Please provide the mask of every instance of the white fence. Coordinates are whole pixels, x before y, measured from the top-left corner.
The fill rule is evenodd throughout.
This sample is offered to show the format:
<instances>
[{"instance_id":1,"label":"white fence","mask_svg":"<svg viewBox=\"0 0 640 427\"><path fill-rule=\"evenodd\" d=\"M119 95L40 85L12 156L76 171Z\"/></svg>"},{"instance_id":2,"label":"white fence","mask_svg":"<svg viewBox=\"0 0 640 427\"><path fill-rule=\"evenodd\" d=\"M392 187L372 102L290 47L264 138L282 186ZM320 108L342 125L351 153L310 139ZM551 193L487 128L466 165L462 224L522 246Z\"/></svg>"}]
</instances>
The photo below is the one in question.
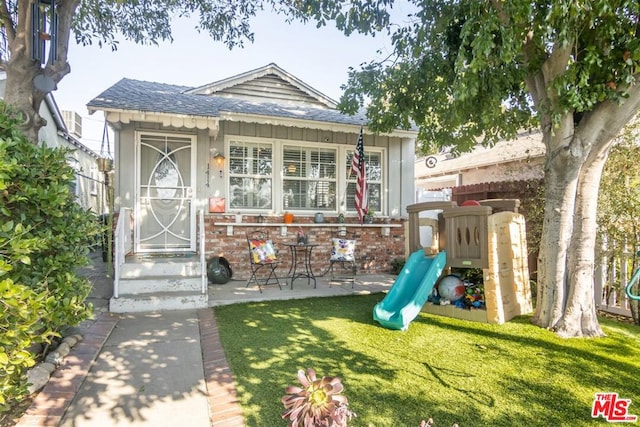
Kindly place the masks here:
<instances>
[{"instance_id":1,"label":"white fence","mask_svg":"<svg viewBox=\"0 0 640 427\"><path fill-rule=\"evenodd\" d=\"M594 277L596 303L596 307L601 310L609 313L631 317L630 301L626 294L625 289L629 281L632 277L639 260L637 256L632 252L625 252L619 256L612 255L605 252L599 258L601 261L599 265L596 265Z\"/></svg>"}]
</instances>

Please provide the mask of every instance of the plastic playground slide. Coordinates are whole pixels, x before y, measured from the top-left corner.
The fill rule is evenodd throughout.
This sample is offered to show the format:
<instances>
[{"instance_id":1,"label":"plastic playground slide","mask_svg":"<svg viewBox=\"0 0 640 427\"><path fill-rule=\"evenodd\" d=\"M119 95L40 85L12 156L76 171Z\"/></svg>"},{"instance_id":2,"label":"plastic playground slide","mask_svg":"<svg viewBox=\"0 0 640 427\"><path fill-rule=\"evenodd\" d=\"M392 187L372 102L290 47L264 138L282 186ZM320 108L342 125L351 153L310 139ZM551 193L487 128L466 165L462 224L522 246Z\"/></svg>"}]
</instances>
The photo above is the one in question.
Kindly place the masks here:
<instances>
[{"instance_id":1,"label":"plastic playground slide","mask_svg":"<svg viewBox=\"0 0 640 427\"><path fill-rule=\"evenodd\" d=\"M434 256L425 256L424 250L421 249L411 254L390 290L383 300L374 307L373 318L383 326L390 329L406 330L410 322L416 318L439 278L446 264L446 253L443 251Z\"/></svg>"}]
</instances>

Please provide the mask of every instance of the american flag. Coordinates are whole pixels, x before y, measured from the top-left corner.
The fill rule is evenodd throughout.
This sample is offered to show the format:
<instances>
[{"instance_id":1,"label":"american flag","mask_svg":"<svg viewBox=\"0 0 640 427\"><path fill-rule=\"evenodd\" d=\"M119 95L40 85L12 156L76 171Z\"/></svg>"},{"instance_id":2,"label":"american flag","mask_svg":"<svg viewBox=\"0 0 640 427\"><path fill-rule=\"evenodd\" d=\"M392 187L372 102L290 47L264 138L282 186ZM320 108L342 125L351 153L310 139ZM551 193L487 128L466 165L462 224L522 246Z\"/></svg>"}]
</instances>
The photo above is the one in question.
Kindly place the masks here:
<instances>
[{"instance_id":1,"label":"american flag","mask_svg":"<svg viewBox=\"0 0 640 427\"><path fill-rule=\"evenodd\" d=\"M361 226L363 223L363 219L368 209L368 193L365 169L364 153L363 136L363 132L361 127L355 151L353 155L351 169L351 173L356 175L356 188L354 204Z\"/></svg>"}]
</instances>

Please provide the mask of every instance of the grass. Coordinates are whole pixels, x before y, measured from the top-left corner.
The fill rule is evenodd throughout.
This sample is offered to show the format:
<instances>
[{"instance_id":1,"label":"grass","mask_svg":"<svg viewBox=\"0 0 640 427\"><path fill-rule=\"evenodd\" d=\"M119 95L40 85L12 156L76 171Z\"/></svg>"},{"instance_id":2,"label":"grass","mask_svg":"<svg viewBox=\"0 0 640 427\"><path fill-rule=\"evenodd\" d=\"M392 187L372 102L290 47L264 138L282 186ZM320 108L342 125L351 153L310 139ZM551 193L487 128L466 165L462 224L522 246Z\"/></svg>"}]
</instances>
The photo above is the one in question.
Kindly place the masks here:
<instances>
[{"instance_id":1,"label":"grass","mask_svg":"<svg viewBox=\"0 0 640 427\"><path fill-rule=\"evenodd\" d=\"M341 376L351 408L358 416L349 426L370 426L417 427L421 419L432 417L437 427L459 423L461 427L476 426L588 426L611 425L602 418L590 418L595 392L617 392L621 398L632 399L629 413L640 415L640 327L605 319L600 322L608 337L597 339L560 339L550 331L531 325L529 316L522 317L502 325L488 325L422 313L405 332L384 329L372 320L373 307L385 294L367 296L339 297L240 304L214 308L222 343L237 384L238 396L244 411L247 426L286 426L280 415L283 409L280 399L286 386L297 383L296 372L312 366L319 375Z\"/></svg>"}]
</instances>

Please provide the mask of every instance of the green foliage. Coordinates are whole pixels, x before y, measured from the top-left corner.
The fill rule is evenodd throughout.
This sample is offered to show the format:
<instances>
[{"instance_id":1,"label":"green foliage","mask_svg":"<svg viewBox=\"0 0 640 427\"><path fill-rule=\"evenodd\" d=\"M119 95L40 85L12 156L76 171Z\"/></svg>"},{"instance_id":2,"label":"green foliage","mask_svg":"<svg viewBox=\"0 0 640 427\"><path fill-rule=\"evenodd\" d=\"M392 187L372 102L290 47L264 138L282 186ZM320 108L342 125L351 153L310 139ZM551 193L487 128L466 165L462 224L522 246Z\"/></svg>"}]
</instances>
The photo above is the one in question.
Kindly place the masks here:
<instances>
[{"instance_id":1,"label":"green foliage","mask_svg":"<svg viewBox=\"0 0 640 427\"><path fill-rule=\"evenodd\" d=\"M283 2L279 0L196 0L185 2L180 1L138 2L118 0L84 0L75 12L72 28L77 41L86 45L94 42L117 49L117 35L122 34L125 39L144 44L156 44L160 40L172 40L171 23L176 16L182 17L194 15L199 15L198 30L206 32L216 41L221 41L229 47L242 46L246 40L252 42L254 36L250 28L250 20L259 12L265 9L270 9L286 16L288 20L315 21L318 27L326 25L328 21L335 21L337 28L348 34L357 31L366 34L380 30L388 25L389 16L384 7L393 3L393 0L379 0L323 1L307 0L291 2Z\"/></svg>"},{"instance_id":2,"label":"green foliage","mask_svg":"<svg viewBox=\"0 0 640 427\"><path fill-rule=\"evenodd\" d=\"M404 267L406 260L405 258L396 258L392 260L391 265L391 274L398 275L399 275Z\"/></svg>"},{"instance_id":3,"label":"green foliage","mask_svg":"<svg viewBox=\"0 0 640 427\"><path fill-rule=\"evenodd\" d=\"M536 126L539 121L544 124L557 123L561 115L592 111L601 102L622 100L626 95L625 89L633 84L640 59L640 43L636 28L640 13L640 6L636 0L594 0L586 4L569 0L553 1L530 1L518 0L510 2L466 0L454 2L439 0L424 2L412 1L417 10L406 23L400 25L393 34L394 54L382 62L370 62L358 70L352 69L339 107L346 112L354 112L367 101L369 127L378 131L389 131L396 127L419 126L419 139L425 153L438 146L454 146L454 151L467 151L481 138L486 145L502 139L512 139L518 131Z\"/></svg>"},{"instance_id":4,"label":"green foliage","mask_svg":"<svg viewBox=\"0 0 640 427\"><path fill-rule=\"evenodd\" d=\"M613 241L627 241L632 248L640 247L640 224L637 223L640 216L640 164L638 160L640 156L640 146L637 138L640 131L640 122L636 121L627 127L616 144L612 148L601 179L601 190L599 196L598 224L602 234L607 236Z\"/></svg>"},{"instance_id":5,"label":"green foliage","mask_svg":"<svg viewBox=\"0 0 640 427\"><path fill-rule=\"evenodd\" d=\"M70 185L74 179L74 171L67 163L68 150L34 146L17 130L18 123L10 114L4 103L0 104L0 292L1 297L0 330L0 404L19 397L24 391L24 371L35 362L27 350L33 343L46 343L63 327L77 324L89 316L92 308L83 303L90 290L88 280L75 274L76 268L88 264L88 247L101 232L96 216L75 202Z\"/></svg>"},{"instance_id":6,"label":"green foliage","mask_svg":"<svg viewBox=\"0 0 640 427\"><path fill-rule=\"evenodd\" d=\"M11 402L26 394L27 392L24 374L26 368L33 366L35 362L34 356L27 350L32 343L38 341L39 336L43 340L48 339L49 331L41 332L40 317L45 310L45 304L46 292L37 294L26 286L14 283L11 279L2 279L0 283L0 304L2 308L0 316L0 413L9 408ZM8 273L6 266L2 273Z\"/></svg>"},{"instance_id":7,"label":"green foliage","mask_svg":"<svg viewBox=\"0 0 640 427\"><path fill-rule=\"evenodd\" d=\"M637 371L640 367L640 329L634 326L604 319L600 323L608 336L594 340L566 340L545 329L532 325L530 316L515 319L502 325L492 325L421 313L406 331L387 330L374 322L371 315L374 306L385 294L236 304L214 308L221 341L236 383L247 427L287 425L281 419L281 391L295 379L295 371L312 365L317 372L341 378L350 408L357 414L349 426L418 426L422 418L432 417L437 426L450 426L455 422L462 426L583 426L606 425L606 421L590 418L595 391L616 390L621 398L631 398L630 414L640 413L636 398L640 393Z\"/></svg>"},{"instance_id":8,"label":"green foliage","mask_svg":"<svg viewBox=\"0 0 640 427\"><path fill-rule=\"evenodd\" d=\"M614 268L614 262L616 270L626 269L629 278L640 265L640 261L636 252L640 247L640 225L637 220L640 216L640 162L640 147L639 143L640 121L636 121L627 126L611 150L602 175L598 200L599 207L598 214L598 235L601 242L606 242L608 257L609 268ZM640 309L638 301L630 301L634 321L640 325ZM625 253L631 253L632 257L628 262L618 261L627 259ZM626 286L626 283L614 283L619 287ZM638 293L638 283L634 292Z\"/></svg>"}]
</instances>

